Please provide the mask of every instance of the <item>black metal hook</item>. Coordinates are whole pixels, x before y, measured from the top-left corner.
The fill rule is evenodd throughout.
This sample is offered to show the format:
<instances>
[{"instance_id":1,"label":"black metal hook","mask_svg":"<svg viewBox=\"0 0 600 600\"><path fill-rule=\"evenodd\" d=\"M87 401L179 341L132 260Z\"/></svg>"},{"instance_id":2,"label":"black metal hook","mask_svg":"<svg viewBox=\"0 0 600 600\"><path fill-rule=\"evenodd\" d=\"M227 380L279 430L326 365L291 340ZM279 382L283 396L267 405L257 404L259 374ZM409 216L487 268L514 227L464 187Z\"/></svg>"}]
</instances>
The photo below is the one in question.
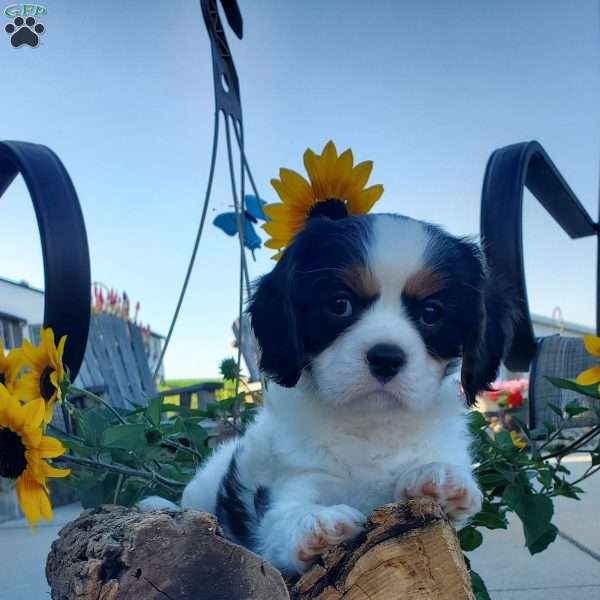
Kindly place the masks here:
<instances>
[{"instance_id":1,"label":"black metal hook","mask_svg":"<svg viewBox=\"0 0 600 600\"><path fill-rule=\"evenodd\" d=\"M89 253L85 225L77 195L71 180L62 162L50 149L42 145L16 141L0 141L0 197L4 193L18 174L22 174L32 199L40 234L44 268L45 290L44 326L53 328L57 341L63 334L68 336L63 358L64 364L68 366L73 381L76 377L84 356L88 335L91 309L90 294L91 283Z\"/></svg>"},{"instance_id":2,"label":"black metal hook","mask_svg":"<svg viewBox=\"0 0 600 600\"><path fill-rule=\"evenodd\" d=\"M528 304L523 255L522 213L523 191L526 186L529 190L562 228L572 239L598 235L598 227L577 198L541 145L536 141L529 141L500 148L493 152L487 164L482 190L480 230L488 263L492 273L511 285L517 295L519 303L513 342L505 360L507 367L514 371L527 371L536 349L536 343Z\"/></svg>"}]
</instances>

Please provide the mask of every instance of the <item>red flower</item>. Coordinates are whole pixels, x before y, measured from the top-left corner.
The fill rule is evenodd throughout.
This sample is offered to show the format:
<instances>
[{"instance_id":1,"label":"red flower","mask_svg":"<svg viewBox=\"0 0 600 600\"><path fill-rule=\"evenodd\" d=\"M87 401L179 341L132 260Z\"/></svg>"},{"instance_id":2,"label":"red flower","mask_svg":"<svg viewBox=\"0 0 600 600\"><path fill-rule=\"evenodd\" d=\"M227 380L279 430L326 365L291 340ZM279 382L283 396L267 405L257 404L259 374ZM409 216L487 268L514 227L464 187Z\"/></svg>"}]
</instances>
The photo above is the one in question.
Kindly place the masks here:
<instances>
[{"instance_id":1,"label":"red flower","mask_svg":"<svg viewBox=\"0 0 600 600\"><path fill-rule=\"evenodd\" d=\"M523 403L523 397L520 389L516 389L515 391L508 395L506 399L507 405L511 408L519 408Z\"/></svg>"}]
</instances>

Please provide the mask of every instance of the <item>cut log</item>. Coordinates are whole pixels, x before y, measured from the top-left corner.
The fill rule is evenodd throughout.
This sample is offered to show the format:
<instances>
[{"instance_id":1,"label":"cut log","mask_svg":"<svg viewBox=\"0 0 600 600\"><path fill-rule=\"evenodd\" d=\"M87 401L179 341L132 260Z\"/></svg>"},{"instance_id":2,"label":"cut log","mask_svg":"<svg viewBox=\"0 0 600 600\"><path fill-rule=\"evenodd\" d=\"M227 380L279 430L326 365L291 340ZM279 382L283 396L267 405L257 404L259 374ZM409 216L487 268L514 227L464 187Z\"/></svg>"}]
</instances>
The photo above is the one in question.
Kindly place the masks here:
<instances>
[{"instance_id":1,"label":"cut log","mask_svg":"<svg viewBox=\"0 0 600 600\"><path fill-rule=\"evenodd\" d=\"M54 541L47 561L46 572L53 600L253 600L288 600L289 596L281 574L260 557L225 539L213 516L201 512L166 510L145 513L117 506L105 506L85 512L80 517L62 529L58 539Z\"/></svg>"},{"instance_id":2,"label":"cut log","mask_svg":"<svg viewBox=\"0 0 600 600\"><path fill-rule=\"evenodd\" d=\"M296 584L290 591L292 600L410 600L470 600L474 598L468 573L456 534L439 506L431 501L420 500L402 504L389 504L375 510L368 519L365 533L351 542L331 548Z\"/></svg>"},{"instance_id":3,"label":"cut log","mask_svg":"<svg viewBox=\"0 0 600 600\"><path fill-rule=\"evenodd\" d=\"M412 502L404 505L390 504L378 509L370 516L364 533L355 540L332 548L298 582L288 582L289 592L279 571L253 553L226 540L213 517L204 512L166 510L144 513L122 507L106 506L88 511L62 529L49 554L46 570L53 600L290 600L473 600L469 578L454 531L438 506L430 502Z\"/></svg>"}]
</instances>

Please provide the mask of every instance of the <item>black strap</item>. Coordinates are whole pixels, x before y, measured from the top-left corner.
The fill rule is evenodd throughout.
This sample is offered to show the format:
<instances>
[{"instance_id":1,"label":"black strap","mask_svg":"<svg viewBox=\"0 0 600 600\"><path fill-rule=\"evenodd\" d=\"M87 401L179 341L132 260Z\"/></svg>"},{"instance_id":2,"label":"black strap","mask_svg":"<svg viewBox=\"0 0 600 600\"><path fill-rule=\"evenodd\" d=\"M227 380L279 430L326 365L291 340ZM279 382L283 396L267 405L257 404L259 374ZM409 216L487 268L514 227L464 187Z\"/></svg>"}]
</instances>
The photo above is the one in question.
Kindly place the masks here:
<instances>
[{"instance_id":1,"label":"black strap","mask_svg":"<svg viewBox=\"0 0 600 600\"><path fill-rule=\"evenodd\" d=\"M40 234L44 268L45 292L44 326L53 328L57 341L63 334L68 336L63 360L70 370L72 381L76 377L83 359L88 335L90 316L90 260L85 225L77 195L69 175L59 158L48 148L42 145L16 141L0 142L0 197L4 193L18 174L22 175L30 194L34 207Z\"/></svg>"}]
</instances>

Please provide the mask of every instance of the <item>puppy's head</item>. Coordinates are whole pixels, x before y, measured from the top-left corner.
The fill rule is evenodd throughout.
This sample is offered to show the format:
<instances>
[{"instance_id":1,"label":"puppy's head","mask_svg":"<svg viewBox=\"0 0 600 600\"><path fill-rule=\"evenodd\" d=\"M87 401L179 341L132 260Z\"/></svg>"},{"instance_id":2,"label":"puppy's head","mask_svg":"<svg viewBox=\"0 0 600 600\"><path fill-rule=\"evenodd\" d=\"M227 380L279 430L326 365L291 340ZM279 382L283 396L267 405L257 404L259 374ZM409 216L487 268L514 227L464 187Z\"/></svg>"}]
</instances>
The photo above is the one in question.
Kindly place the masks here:
<instances>
[{"instance_id":1,"label":"puppy's head","mask_svg":"<svg viewBox=\"0 0 600 600\"><path fill-rule=\"evenodd\" d=\"M462 358L462 383L469 403L495 378L510 331L510 305L505 294L495 288L487 273L479 246L466 239L453 237L437 227L401 216L371 215L334 220L325 218L311 219L287 249L273 271L259 281L249 308L254 331L261 349L261 368L269 378L286 387L294 387L301 378L313 387L322 401L335 405L352 405L369 410L392 405L421 411L434 401L441 383L450 368Z\"/></svg>"}]
</instances>

